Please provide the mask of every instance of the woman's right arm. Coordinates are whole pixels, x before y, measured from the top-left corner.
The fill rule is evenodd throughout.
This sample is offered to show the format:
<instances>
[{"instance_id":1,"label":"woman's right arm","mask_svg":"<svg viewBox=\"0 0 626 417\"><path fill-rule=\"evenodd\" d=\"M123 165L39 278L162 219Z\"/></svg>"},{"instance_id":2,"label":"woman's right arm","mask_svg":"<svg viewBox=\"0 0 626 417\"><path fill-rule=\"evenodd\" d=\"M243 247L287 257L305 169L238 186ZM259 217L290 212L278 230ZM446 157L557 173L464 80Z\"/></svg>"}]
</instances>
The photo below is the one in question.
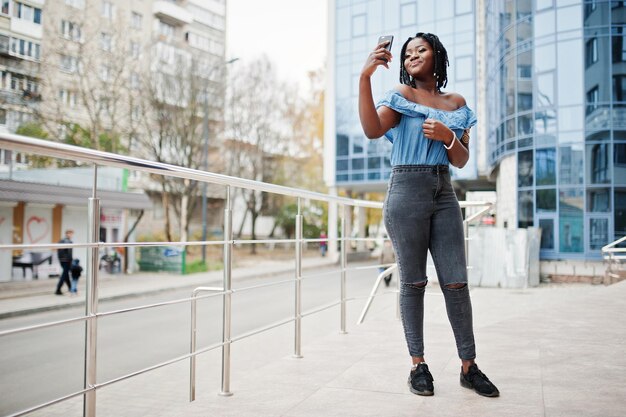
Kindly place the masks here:
<instances>
[{"instance_id":1,"label":"woman's right arm","mask_svg":"<svg viewBox=\"0 0 626 417\"><path fill-rule=\"evenodd\" d=\"M359 114L362 127L365 134L369 139L376 139L382 136L391 128L398 124L400 118L400 114L383 105L376 110L372 94L371 81L371 77L379 65L387 68L392 56L390 52L385 49L384 43L379 45L369 56L361 72L359 83Z\"/></svg>"}]
</instances>

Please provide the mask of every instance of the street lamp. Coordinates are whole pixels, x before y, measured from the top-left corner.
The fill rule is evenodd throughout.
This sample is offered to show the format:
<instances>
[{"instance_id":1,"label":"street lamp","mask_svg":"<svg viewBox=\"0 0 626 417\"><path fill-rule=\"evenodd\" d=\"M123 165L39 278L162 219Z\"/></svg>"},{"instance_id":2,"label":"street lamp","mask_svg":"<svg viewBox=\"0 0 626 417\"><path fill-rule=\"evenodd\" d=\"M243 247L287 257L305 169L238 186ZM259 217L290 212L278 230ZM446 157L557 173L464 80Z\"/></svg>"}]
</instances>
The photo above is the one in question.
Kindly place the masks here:
<instances>
[{"instance_id":1,"label":"street lamp","mask_svg":"<svg viewBox=\"0 0 626 417\"><path fill-rule=\"evenodd\" d=\"M208 171L208 150L209 132L208 109L208 89L205 83L204 99L203 108L204 106L203 129L203 170ZM207 239L207 183L203 181L202 188L202 240L204 243ZM214 71L224 68L228 65L233 63L240 58L233 58L211 68L209 75L212 75ZM206 264L206 244L202 244L202 263Z\"/></svg>"}]
</instances>

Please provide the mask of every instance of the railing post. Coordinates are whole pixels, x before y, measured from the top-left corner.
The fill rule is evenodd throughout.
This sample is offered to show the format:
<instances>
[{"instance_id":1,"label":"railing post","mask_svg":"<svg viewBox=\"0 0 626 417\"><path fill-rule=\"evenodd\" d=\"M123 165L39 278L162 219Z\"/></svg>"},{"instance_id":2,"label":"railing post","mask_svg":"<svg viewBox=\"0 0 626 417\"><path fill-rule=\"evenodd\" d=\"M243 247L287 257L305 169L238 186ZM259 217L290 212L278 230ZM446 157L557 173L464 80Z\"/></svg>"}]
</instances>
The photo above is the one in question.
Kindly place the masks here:
<instances>
[{"instance_id":1,"label":"railing post","mask_svg":"<svg viewBox=\"0 0 626 417\"><path fill-rule=\"evenodd\" d=\"M232 227L232 213L231 186L226 186L226 195L224 219L224 246L223 261L224 265L223 288L224 293L223 298L223 336L222 340L223 344L222 349L222 385L220 395L227 396L233 395L230 391L230 373L231 323L231 319L232 259L232 242L233 238Z\"/></svg>"},{"instance_id":2,"label":"railing post","mask_svg":"<svg viewBox=\"0 0 626 417\"><path fill-rule=\"evenodd\" d=\"M301 297L302 263L302 249L303 227L303 217L301 213L301 200L299 197L297 205L298 209L295 221L295 225L296 243L295 247L296 251L296 269L295 292L295 311L294 315L295 321L294 352L294 358L302 358L301 349Z\"/></svg>"},{"instance_id":3,"label":"railing post","mask_svg":"<svg viewBox=\"0 0 626 417\"><path fill-rule=\"evenodd\" d=\"M346 279L347 257L347 246L349 242L346 235L346 220L348 213L348 208L346 204L342 205L341 222L341 271L341 292L340 290L341 298L341 333L347 333L346 328Z\"/></svg>"},{"instance_id":4,"label":"railing post","mask_svg":"<svg viewBox=\"0 0 626 417\"><path fill-rule=\"evenodd\" d=\"M96 245L88 249L86 267L87 276L86 289L86 299L85 314L87 318L85 325L85 344L84 389L93 388L97 382L97 324L98 298L98 285L99 249ZM88 243L98 243L99 238L100 218L100 200L96 198L97 182L97 166L94 166L94 173L93 197L88 199ZM96 393L95 389L91 389L84 394L83 401L83 417L96 417Z\"/></svg>"},{"instance_id":5,"label":"railing post","mask_svg":"<svg viewBox=\"0 0 626 417\"><path fill-rule=\"evenodd\" d=\"M191 309L191 329L190 352L192 355L190 358L190 384L189 401L191 402L195 401L196 382L196 358L195 351L196 353L197 322L197 314L196 291L192 292Z\"/></svg>"}]
</instances>

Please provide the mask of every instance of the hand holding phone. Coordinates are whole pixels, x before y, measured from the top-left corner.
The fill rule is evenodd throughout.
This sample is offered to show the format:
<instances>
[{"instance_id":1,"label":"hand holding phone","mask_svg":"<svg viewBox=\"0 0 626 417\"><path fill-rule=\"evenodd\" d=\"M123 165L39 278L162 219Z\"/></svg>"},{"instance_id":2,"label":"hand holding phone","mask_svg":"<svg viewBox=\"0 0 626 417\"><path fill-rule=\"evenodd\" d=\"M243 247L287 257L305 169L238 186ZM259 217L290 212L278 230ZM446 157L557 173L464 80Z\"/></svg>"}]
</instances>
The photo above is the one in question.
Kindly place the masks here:
<instances>
[{"instance_id":1,"label":"hand holding phone","mask_svg":"<svg viewBox=\"0 0 626 417\"><path fill-rule=\"evenodd\" d=\"M385 43L384 48L389 51L391 51L391 49L393 42L394 36L392 35L387 35L379 37L378 41L378 45L381 45ZM386 63L387 61L388 60L383 58L383 59Z\"/></svg>"}]
</instances>

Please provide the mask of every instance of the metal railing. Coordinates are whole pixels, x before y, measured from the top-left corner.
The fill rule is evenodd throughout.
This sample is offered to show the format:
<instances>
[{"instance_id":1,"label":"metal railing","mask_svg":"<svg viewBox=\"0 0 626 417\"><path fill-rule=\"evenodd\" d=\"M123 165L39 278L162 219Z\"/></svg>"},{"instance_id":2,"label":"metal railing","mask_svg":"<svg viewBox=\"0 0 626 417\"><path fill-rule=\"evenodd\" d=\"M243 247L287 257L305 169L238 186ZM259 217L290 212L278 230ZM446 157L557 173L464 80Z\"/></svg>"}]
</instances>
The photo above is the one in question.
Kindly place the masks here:
<instances>
[{"instance_id":1,"label":"metal railing","mask_svg":"<svg viewBox=\"0 0 626 417\"><path fill-rule=\"evenodd\" d=\"M348 298L346 291L346 275L348 271L373 268L369 267L348 268L347 246L350 241L375 241L375 238L347 238L347 220L349 209L354 207L382 209L383 203L341 197L234 177L73 146L0 132L0 148L92 164L94 168L93 193L88 202L88 240L84 243L62 244L10 244L0 245L0 250L87 248L85 316L13 329L0 332L1 337L74 323L85 323L84 385L82 389L14 413L10 417L22 416L78 396L83 396L83 416L96 417L96 396L99 389L154 370L185 360L190 359L190 400L195 399L195 360L198 355L221 347L221 395L231 395L230 386L231 355L230 348L232 343L265 331L294 322L294 338L293 357L301 358L301 318L340 306L340 332L346 333L346 303L359 297ZM97 176L98 166L118 167L153 174L222 185L225 190L224 233L223 240L178 242L99 242L100 214L100 201L98 197ZM223 249L223 287L198 287L190 297L105 312L99 312L98 299L98 254L100 249L110 247L165 246L185 246L221 245ZM191 303L191 341L190 352L104 382L97 381L98 342L98 322L104 317L181 303ZM302 250L304 243L321 241L321 239L303 239L303 226L302 203L306 200L314 200L340 206L341 232L338 238L329 237L324 240L335 239L341 246L339 258L340 273L340 299L302 313L301 293L302 289ZM234 240L232 218L233 210L231 197L233 188L242 188L297 198L296 233L295 239L280 239ZM295 278L288 280L232 290L233 245L243 243L293 243L295 247ZM278 285L293 282L295 303L292 317L234 337L231 330L231 296L236 291L247 291L264 286ZM220 342L199 349L196 345L196 300L211 297L222 297L222 337ZM461 202L462 207L485 206L484 202ZM198 295L209 290L212 294Z\"/></svg>"},{"instance_id":2,"label":"metal railing","mask_svg":"<svg viewBox=\"0 0 626 417\"><path fill-rule=\"evenodd\" d=\"M626 247L616 247L621 243L626 241L626 236L622 237L623 238L618 239L613 242L606 245L602 248L602 255L604 260L607 265L604 278L604 284L610 284L618 280L626 279L626 270L622 267L626 262Z\"/></svg>"}]
</instances>

